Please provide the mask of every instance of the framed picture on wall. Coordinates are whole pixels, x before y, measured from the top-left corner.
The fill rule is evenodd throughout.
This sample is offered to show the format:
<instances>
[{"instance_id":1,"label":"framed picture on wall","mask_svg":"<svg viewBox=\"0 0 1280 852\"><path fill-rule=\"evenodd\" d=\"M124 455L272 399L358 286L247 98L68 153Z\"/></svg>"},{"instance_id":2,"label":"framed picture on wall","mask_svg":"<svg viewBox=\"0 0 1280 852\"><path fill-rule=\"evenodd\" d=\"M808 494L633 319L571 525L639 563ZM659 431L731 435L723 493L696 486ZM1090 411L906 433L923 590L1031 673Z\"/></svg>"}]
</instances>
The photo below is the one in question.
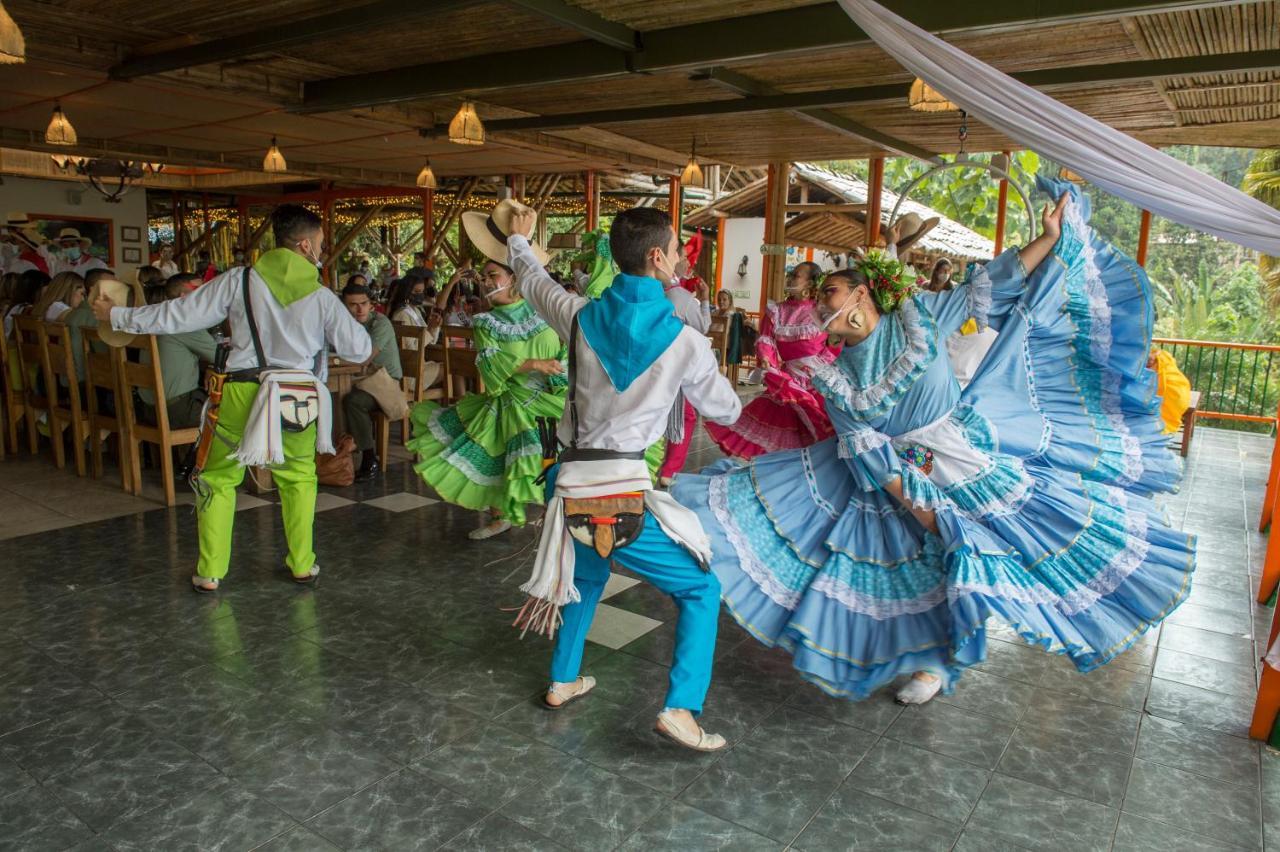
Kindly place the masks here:
<instances>
[{"instance_id":1,"label":"framed picture on wall","mask_svg":"<svg viewBox=\"0 0 1280 852\"><path fill-rule=\"evenodd\" d=\"M62 234L70 236L72 231L82 239L82 250L98 258L110 266L114 266L114 228L112 219L81 217L73 217L62 215L29 213L28 217L34 227L45 240L56 243Z\"/></svg>"},{"instance_id":2,"label":"framed picture on wall","mask_svg":"<svg viewBox=\"0 0 1280 852\"><path fill-rule=\"evenodd\" d=\"M141 265L142 261L141 250L139 247L132 247L126 246L122 248L122 260L124 264L136 264Z\"/></svg>"},{"instance_id":3,"label":"framed picture on wall","mask_svg":"<svg viewBox=\"0 0 1280 852\"><path fill-rule=\"evenodd\" d=\"M130 243L141 243L141 228L134 226L121 226L121 238L123 242ZM124 262L129 262L127 256Z\"/></svg>"}]
</instances>

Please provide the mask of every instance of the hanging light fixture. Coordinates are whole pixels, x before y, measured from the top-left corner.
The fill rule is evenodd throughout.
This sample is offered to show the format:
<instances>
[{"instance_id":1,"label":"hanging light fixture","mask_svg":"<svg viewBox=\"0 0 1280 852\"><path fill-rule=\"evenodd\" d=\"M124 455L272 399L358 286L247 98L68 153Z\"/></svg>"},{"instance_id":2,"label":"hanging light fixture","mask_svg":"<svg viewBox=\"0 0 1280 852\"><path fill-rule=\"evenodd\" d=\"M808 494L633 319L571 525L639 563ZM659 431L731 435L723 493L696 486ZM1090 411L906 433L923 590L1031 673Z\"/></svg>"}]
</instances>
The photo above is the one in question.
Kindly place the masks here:
<instances>
[{"instance_id":1,"label":"hanging light fixture","mask_svg":"<svg viewBox=\"0 0 1280 852\"><path fill-rule=\"evenodd\" d=\"M416 186L433 190L438 188L438 182L435 176L428 157L425 161L424 165L416 177Z\"/></svg>"},{"instance_id":2,"label":"hanging light fixture","mask_svg":"<svg viewBox=\"0 0 1280 852\"><path fill-rule=\"evenodd\" d=\"M44 136L46 144L69 146L76 145L78 140L76 131L63 112L59 103L55 103L51 119Z\"/></svg>"},{"instance_id":3,"label":"hanging light fixture","mask_svg":"<svg viewBox=\"0 0 1280 852\"><path fill-rule=\"evenodd\" d=\"M451 142L463 145L483 145L485 140L485 130L472 102L464 101L449 125L448 132L448 137Z\"/></svg>"},{"instance_id":4,"label":"hanging light fixture","mask_svg":"<svg viewBox=\"0 0 1280 852\"><path fill-rule=\"evenodd\" d=\"M916 78L911 86L908 99L909 107L913 110L925 112L936 112L955 111L959 108L926 83L920 78Z\"/></svg>"},{"instance_id":5,"label":"hanging light fixture","mask_svg":"<svg viewBox=\"0 0 1280 852\"><path fill-rule=\"evenodd\" d=\"M287 165L286 161L278 147L276 137L272 136L271 145L263 160L263 171L270 173L277 173L287 171Z\"/></svg>"},{"instance_id":6,"label":"hanging light fixture","mask_svg":"<svg viewBox=\"0 0 1280 852\"><path fill-rule=\"evenodd\" d=\"M22 63L26 61L24 35L0 2L0 64L11 64Z\"/></svg>"},{"instance_id":7,"label":"hanging light fixture","mask_svg":"<svg viewBox=\"0 0 1280 852\"><path fill-rule=\"evenodd\" d=\"M694 137L691 146L691 155L689 160L681 174L681 183L685 186L702 186L704 181L703 172L697 161L696 154L696 137Z\"/></svg>"}]
</instances>

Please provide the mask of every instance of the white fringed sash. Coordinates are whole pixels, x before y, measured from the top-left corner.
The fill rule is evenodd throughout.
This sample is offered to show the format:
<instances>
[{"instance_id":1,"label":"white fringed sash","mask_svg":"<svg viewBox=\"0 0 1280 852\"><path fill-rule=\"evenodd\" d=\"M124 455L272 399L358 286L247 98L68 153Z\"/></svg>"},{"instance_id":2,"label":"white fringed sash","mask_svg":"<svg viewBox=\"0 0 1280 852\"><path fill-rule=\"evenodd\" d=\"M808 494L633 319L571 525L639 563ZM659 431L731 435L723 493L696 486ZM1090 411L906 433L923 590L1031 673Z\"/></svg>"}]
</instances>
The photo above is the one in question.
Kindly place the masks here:
<instances>
[{"instance_id":1,"label":"white fringed sash","mask_svg":"<svg viewBox=\"0 0 1280 852\"><path fill-rule=\"evenodd\" d=\"M280 384L315 385L319 398L319 416L317 422L317 453L333 453L331 397L325 383L309 372L301 370L265 370L260 377L260 385L248 417L240 444L233 456L240 463L247 466L281 465L285 462L281 420Z\"/></svg>"}]
</instances>

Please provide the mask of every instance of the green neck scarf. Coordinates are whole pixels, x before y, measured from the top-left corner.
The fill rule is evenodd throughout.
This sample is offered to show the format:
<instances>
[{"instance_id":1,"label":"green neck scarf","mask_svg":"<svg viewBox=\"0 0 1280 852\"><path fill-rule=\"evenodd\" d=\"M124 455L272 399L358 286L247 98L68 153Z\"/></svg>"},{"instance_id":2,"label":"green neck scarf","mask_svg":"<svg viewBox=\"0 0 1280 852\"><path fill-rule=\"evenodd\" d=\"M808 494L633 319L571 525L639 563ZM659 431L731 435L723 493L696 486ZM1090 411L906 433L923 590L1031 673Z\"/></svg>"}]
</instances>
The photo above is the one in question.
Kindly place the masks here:
<instances>
[{"instance_id":1,"label":"green neck scarf","mask_svg":"<svg viewBox=\"0 0 1280 852\"><path fill-rule=\"evenodd\" d=\"M312 263L292 250L281 248L277 248L263 254L254 265L254 269L263 278L277 302L286 307L292 303L318 290L321 286L319 271Z\"/></svg>"}]
</instances>

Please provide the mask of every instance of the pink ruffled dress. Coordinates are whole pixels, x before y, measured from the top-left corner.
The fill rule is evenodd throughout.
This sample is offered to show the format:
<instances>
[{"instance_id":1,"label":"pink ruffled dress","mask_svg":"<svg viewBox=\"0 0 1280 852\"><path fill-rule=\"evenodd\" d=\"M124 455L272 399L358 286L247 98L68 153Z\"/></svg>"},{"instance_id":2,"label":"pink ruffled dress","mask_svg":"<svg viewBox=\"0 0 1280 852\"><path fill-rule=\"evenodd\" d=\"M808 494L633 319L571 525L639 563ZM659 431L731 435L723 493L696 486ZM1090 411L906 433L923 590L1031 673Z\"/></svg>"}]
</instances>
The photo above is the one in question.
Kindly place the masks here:
<instances>
[{"instance_id":1,"label":"pink ruffled dress","mask_svg":"<svg viewBox=\"0 0 1280 852\"><path fill-rule=\"evenodd\" d=\"M827 346L827 334L822 331L815 300L790 300L769 304L762 322L755 353L765 372L764 393L746 405L738 421L727 427L708 422L706 428L713 441L729 456L749 458L777 450L804 448L834 434L821 396L815 390L810 379L816 370L834 361L839 352L839 346Z\"/></svg>"}]
</instances>

